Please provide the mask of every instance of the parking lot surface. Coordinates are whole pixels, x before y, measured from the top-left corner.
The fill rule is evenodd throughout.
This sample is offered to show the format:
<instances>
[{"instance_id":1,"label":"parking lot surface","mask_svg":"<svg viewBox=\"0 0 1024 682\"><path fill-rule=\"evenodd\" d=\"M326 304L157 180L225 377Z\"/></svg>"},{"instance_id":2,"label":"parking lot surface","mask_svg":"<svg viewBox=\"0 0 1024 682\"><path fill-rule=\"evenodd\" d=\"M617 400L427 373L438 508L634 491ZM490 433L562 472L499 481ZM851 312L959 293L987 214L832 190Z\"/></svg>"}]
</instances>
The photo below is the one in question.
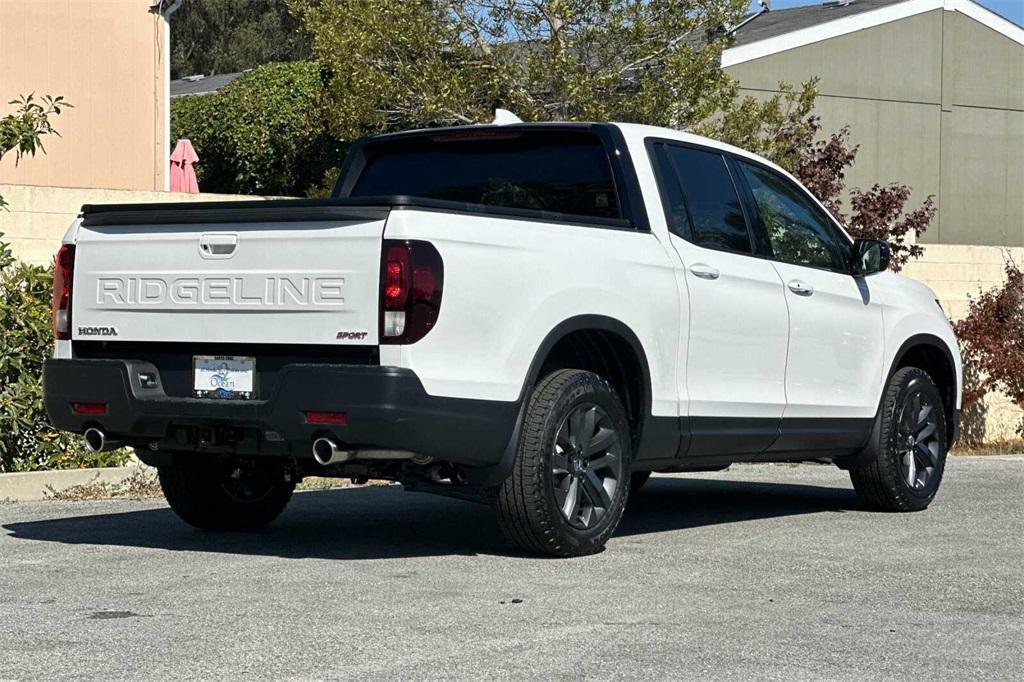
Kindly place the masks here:
<instances>
[{"instance_id":1,"label":"parking lot surface","mask_svg":"<svg viewBox=\"0 0 1024 682\"><path fill-rule=\"evenodd\" d=\"M657 477L634 499L616 535L601 555L571 560L538 559L515 554L504 542L488 507L406 492L395 486L300 493L274 525L257 533L217 535L188 528L160 500L0 504L0 678L481 678L630 678L701 677L739 679L1024 678L1024 458L952 458L938 499L927 512L900 515L860 512L846 474L830 466L735 466L727 472Z\"/></svg>"}]
</instances>

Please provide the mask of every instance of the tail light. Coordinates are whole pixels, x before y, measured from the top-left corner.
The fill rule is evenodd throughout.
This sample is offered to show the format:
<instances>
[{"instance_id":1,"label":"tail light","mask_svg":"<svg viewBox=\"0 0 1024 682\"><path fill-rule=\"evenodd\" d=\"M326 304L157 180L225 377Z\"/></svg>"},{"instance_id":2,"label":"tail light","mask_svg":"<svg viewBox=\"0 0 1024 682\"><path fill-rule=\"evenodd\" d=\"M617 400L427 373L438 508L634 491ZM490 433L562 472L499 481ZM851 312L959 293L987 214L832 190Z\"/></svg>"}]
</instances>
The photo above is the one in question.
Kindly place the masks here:
<instances>
[{"instance_id":1,"label":"tail light","mask_svg":"<svg viewBox=\"0 0 1024 682\"><path fill-rule=\"evenodd\" d=\"M52 323L56 340L66 340L71 338L71 294L73 275L75 247L68 244L61 246L55 257L52 302Z\"/></svg>"},{"instance_id":2,"label":"tail light","mask_svg":"<svg viewBox=\"0 0 1024 682\"><path fill-rule=\"evenodd\" d=\"M409 344L418 341L432 329L438 318L443 286L443 263L440 255L432 244L423 241L401 240L384 240L381 279L380 344Z\"/></svg>"}]
</instances>

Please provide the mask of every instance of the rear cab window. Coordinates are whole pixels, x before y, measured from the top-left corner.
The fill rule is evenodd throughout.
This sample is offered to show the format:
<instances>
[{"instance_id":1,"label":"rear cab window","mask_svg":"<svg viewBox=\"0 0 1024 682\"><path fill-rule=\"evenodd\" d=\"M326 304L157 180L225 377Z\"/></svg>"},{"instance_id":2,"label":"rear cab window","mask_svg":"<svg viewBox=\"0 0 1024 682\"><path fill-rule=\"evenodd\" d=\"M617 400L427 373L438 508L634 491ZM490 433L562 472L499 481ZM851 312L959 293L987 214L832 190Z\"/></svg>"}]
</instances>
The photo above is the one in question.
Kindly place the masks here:
<instances>
[{"instance_id":1,"label":"rear cab window","mask_svg":"<svg viewBox=\"0 0 1024 682\"><path fill-rule=\"evenodd\" d=\"M545 212L598 220L621 220L623 214L607 149L598 135L586 129L517 130L474 130L470 129L370 140L362 151L361 167L353 167L336 194L351 197L405 196L525 212Z\"/></svg>"},{"instance_id":2,"label":"rear cab window","mask_svg":"<svg viewBox=\"0 0 1024 682\"><path fill-rule=\"evenodd\" d=\"M700 247L748 255L753 252L748 226L737 190L725 157L717 151L659 142L653 148L659 171L659 184L670 230L678 236Z\"/></svg>"}]
</instances>

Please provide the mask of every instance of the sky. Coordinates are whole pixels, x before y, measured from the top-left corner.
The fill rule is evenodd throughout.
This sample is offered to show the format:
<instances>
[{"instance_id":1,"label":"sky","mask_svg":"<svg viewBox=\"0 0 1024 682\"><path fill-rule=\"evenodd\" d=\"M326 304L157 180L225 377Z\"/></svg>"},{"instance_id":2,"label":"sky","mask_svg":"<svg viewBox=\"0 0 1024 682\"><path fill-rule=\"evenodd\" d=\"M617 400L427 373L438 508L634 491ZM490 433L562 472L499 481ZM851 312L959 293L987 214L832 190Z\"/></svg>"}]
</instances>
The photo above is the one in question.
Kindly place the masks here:
<instances>
[{"instance_id":1,"label":"sky","mask_svg":"<svg viewBox=\"0 0 1024 682\"><path fill-rule=\"evenodd\" d=\"M1024 27L1024 0L976 0L979 4L996 13ZM771 8L779 9L817 4L821 4L824 0L820 2L813 0L771 0ZM751 0L752 8L757 6L756 0Z\"/></svg>"}]
</instances>

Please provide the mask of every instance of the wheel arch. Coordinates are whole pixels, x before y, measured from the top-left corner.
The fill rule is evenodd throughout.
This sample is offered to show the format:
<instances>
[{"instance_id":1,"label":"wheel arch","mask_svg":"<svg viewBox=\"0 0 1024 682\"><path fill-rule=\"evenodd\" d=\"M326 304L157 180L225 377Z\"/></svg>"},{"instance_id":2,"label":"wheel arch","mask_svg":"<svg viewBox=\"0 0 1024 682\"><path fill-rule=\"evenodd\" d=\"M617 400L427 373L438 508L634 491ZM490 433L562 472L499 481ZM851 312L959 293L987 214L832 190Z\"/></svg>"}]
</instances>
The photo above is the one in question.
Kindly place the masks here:
<instances>
[{"instance_id":1,"label":"wheel arch","mask_svg":"<svg viewBox=\"0 0 1024 682\"><path fill-rule=\"evenodd\" d=\"M631 418L641 418L650 414L652 399L651 375L647 355L639 338L628 325L614 318L603 315L585 314L566 319L549 331L539 346L530 365L520 392L520 399L525 402L531 389L547 372L558 367L552 361L557 359L558 352L573 340L590 334L595 343L612 338L619 340L620 348L593 345L589 348L579 348L581 352L589 352L605 356L624 347L630 348L633 367L620 367L626 371L633 369L640 373L634 380L637 391L634 405L629 405L629 396L622 396L629 415L632 406ZM622 388L613 376L605 376L618 389ZM585 370L594 367L580 367Z\"/></svg>"},{"instance_id":2,"label":"wheel arch","mask_svg":"<svg viewBox=\"0 0 1024 682\"><path fill-rule=\"evenodd\" d=\"M880 447L882 412L887 386L895 373L901 368L910 366L917 367L929 373L938 386L942 397L946 419L947 443L950 448L957 437L959 426L959 416L956 405L959 388L957 365L954 354L948 343L938 336L928 333L919 333L907 337L896 350L890 363L881 386L873 427L865 445L857 454L838 459L834 462L842 469L857 469L865 466L876 457Z\"/></svg>"},{"instance_id":3,"label":"wheel arch","mask_svg":"<svg viewBox=\"0 0 1024 682\"><path fill-rule=\"evenodd\" d=\"M957 397L961 388L953 352L945 341L932 334L923 333L913 335L904 341L894 355L888 371L883 389L895 372L904 367L912 366L926 371L939 388L945 411L947 430L947 441L951 447L958 429Z\"/></svg>"},{"instance_id":4,"label":"wheel arch","mask_svg":"<svg viewBox=\"0 0 1024 682\"><path fill-rule=\"evenodd\" d=\"M554 326L538 345L523 381L519 394L519 413L509 443L499 464L480 472L479 481L484 485L496 485L506 476L514 457L523 418L532 389L547 372L562 368L597 370L601 362L606 362L605 371L595 371L607 379L620 394L630 420L635 453L651 417L652 393L651 373L647 354L640 339L629 326L616 318L597 314L583 314L566 319ZM574 344L578 346L580 362L566 364L562 352ZM629 358L618 357L616 351L629 350ZM593 356L588 360L584 359L588 352Z\"/></svg>"}]
</instances>

